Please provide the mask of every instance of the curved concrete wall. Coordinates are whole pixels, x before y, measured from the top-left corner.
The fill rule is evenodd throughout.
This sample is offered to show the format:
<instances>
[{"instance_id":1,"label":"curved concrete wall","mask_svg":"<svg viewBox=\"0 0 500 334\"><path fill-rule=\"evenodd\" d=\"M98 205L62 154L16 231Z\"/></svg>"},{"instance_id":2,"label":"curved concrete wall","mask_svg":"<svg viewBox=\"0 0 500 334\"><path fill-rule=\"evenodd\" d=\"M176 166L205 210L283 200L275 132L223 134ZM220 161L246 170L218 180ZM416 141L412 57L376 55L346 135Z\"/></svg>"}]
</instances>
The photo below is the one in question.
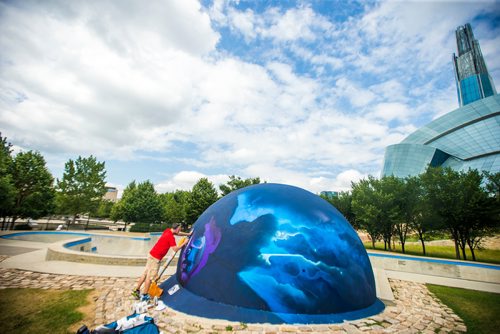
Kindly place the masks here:
<instances>
[{"instance_id":1,"label":"curved concrete wall","mask_svg":"<svg viewBox=\"0 0 500 334\"><path fill-rule=\"evenodd\" d=\"M444 277L491 283L500 284L500 265L485 264L467 261L458 261L414 256L390 254L380 252L368 251L369 258L373 267L388 270L412 273L418 274Z\"/></svg>"},{"instance_id":2,"label":"curved concrete wall","mask_svg":"<svg viewBox=\"0 0 500 334\"><path fill-rule=\"evenodd\" d=\"M63 241L52 244L47 248L46 260L51 261L65 261L81 263L88 263L109 265L132 266L143 266L146 264L148 248L144 255L128 255L132 252L136 252L138 248L122 252L121 255L117 254L101 254L92 252L93 246L95 248L93 239L96 235L89 237L83 237ZM125 242L122 249L127 249L127 240L123 240L132 238L120 238L120 242ZM170 266L177 266L177 256L170 264ZM112 240L108 237L103 237L102 241L97 235L101 245L103 240ZM138 240L135 240L135 244L132 240L130 244L138 245ZM114 245L111 251L118 252ZM142 249L140 245L138 247Z\"/></svg>"}]
</instances>

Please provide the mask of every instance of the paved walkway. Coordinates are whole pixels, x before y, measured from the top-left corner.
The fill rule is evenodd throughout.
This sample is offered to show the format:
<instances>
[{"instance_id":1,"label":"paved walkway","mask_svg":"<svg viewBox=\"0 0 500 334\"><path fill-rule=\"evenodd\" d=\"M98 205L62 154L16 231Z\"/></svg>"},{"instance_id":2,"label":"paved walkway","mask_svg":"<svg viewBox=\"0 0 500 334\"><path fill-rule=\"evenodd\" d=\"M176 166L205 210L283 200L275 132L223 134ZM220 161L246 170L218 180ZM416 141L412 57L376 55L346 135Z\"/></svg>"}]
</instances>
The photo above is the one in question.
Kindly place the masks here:
<instances>
[{"instance_id":1,"label":"paved walkway","mask_svg":"<svg viewBox=\"0 0 500 334\"><path fill-rule=\"evenodd\" d=\"M233 333L246 334L269 333L346 333L350 334L369 333L422 333L426 334L443 333L459 333L466 332L466 328L462 320L430 293L424 284L391 279L390 285L395 297L393 305L387 306L381 314L364 319L336 324L314 325L285 325L251 324L238 323L221 320L213 320L187 315L168 308L162 311L150 310L149 315L153 316L161 330L165 333ZM106 277L66 275L44 273L8 268L0 268L0 289L11 288L32 288L66 290L96 289L97 294L94 323L86 325L93 327L114 321L120 318L131 314L132 307L135 301L129 295L131 286L135 283L133 278ZM8 256L0 256L0 260L4 260Z\"/></svg>"}]
</instances>

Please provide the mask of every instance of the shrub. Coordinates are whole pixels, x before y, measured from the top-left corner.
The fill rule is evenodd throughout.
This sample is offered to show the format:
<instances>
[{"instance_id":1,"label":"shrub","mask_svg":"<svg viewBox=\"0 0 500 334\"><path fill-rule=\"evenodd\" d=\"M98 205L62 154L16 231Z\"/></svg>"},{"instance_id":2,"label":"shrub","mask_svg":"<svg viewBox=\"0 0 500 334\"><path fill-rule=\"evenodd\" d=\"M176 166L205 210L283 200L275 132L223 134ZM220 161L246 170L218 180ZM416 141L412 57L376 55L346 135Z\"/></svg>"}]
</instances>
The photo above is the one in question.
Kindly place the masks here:
<instances>
[{"instance_id":1,"label":"shrub","mask_svg":"<svg viewBox=\"0 0 500 334\"><path fill-rule=\"evenodd\" d=\"M145 233L154 232L162 232L166 229L170 227L170 225L166 223L156 224L140 223L136 223L130 227L130 232L141 232Z\"/></svg>"},{"instance_id":2,"label":"shrub","mask_svg":"<svg viewBox=\"0 0 500 334\"><path fill-rule=\"evenodd\" d=\"M14 230L32 230L32 227L28 224L18 224L20 225L15 225Z\"/></svg>"}]
</instances>

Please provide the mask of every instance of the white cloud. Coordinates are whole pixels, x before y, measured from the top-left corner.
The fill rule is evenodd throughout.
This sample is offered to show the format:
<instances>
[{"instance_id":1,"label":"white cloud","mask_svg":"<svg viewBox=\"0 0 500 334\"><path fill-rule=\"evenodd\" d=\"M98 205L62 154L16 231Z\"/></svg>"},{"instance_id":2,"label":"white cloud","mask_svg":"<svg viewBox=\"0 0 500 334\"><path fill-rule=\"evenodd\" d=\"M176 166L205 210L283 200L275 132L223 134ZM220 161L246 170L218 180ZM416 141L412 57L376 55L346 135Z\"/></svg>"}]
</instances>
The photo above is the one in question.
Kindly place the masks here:
<instances>
[{"instance_id":1,"label":"white cloud","mask_svg":"<svg viewBox=\"0 0 500 334\"><path fill-rule=\"evenodd\" d=\"M366 116L376 118L374 119L379 119L385 122L388 122L392 120L406 120L411 112L407 105L401 103L395 102L388 103L382 103L378 104L373 107L373 111L367 114Z\"/></svg>"},{"instance_id":2,"label":"white cloud","mask_svg":"<svg viewBox=\"0 0 500 334\"><path fill-rule=\"evenodd\" d=\"M141 154L153 156L152 160L170 158L161 176L143 175L139 178L153 178L159 192L191 188L200 177L207 177L217 185L227 181L226 173L297 185L313 191L347 189L351 181L379 169L385 146L396 143L427 121L456 107L456 101L450 56L454 49L453 30L490 6L472 4L384 2L346 20L337 22L308 6L284 8L277 4L260 12L249 8L238 10L237 2L216 1L206 10L196 1L158 1L146 4L132 0L118 3L113 1L0 3L0 40L0 127L2 134L19 146L39 150L51 158L50 165L61 165L68 156L95 154L102 159L141 161ZM489 68L499 73L497 34L480 25L481 43ZM232 32L231 39L223 40L227 30ZM114 184L127 184L131 180L120 180Z\"/></svg>"},{"instance_id":3,"label":"white cloud","mask_svg":"<svg viewBox=\"0 0 500 334\"><path fill-rule=\"evenodd\" d=\"M345 171L338 174L336 178L336 183L337 187L334 189L337 189L345 191L351 189L351 182L357 182L362 179L367 177L368 175L367 174L363 174L358 171L353 169L350 169Z\"/></svg>"},{"instance_id":4,"label":"white cloud","mask_svg":"<svg viewBox=\"0 0 500 334\"><path fill-rule=\"evenodd\" d=\"M172 192L176 190L191 190L194 185L202 178L207 178L214 186L217 191L219 191L219 185L222 184L227 183L229 179L229 176L220 174L218 175L207 175L203 173L195 171L181 171L173 176L171 179L165 180L155 184L155 188L159 193Z\"/></svg>"},{"instance_id":5,"label":"white cloud","mask_svg":"<svg viewBox=\"0 0 500 334\"><path fill-rule=\"evenodd\" d=\"M376 96L372 92L365 88L359 86L355 83L351 81L344 77L341 78L336 81L337 95L345 97L349 100L352 106L357 107L362 107L367 105L373 101Z\"/></svg>"},{"instance_id":6,"label":"white cloud","mask_svg":"<svg viewBox=\"0 0 500 334\"><path fill-rule=\"evenodd\" d=\"M55 146L59 149L84 153L92 152L108 156L129 156L137 149L160 150L168 147L167 126L177 121L180 114L194 102L191 91L196 75L186 78L186 74L195 73L201 67L208 66L197 55L214 49L217 34L211 30L207 15L200 12L196 2L188 1L174 4L169 3L157 13L155 5L142 7L136 14L147 16L147 24L141 27L138 16L126 21L125 12L113 3L103 3L110 14L101 16L90 8L77 8L92 18L85 21L84 16L70 19L44 15L39 11L26 11L13 7L7 7L1 26L2 31L14 31L0 38L0 47L4 50L7 66L3 66L2 86L26 98L20 103L2 98L2 126L12 130L14 139L24 142L28 145L47 146ZM97 33L94 26L98 21L110 29L107 33L120 35L118 39L128 46L126 51L117 51L116 45L111 45L105 34ZM173 26L163 25L151 27L155 21L168 21L171 14L173 21L178 21L180 16L187 20L197 20L196 37L190 35L191 31L187 22ZM169 34L177 36L171 40L162 35L169 29L175 29ZM177 40L179 36L194 43L188 46ZM133 31L141 39L126 34L125 30ZM137 2L131 2L132 10L136 9ZM14 43L12 36L18 36Z\"/></svg>"},{"instance_id":7,"label":"white cloud","mask_svg":"<svg viewBox=\"0 0 500 334\"><path fill-rule=\"evenodd\" d=\"M270 37L280 41L288 41L301 39L304 40L314 40L318 37L314 30L324 31L328 30L331 25L328 21L318 15L309 7L302 7L304 8L299 8L287 10L284 14L274 10L270 10L267 14L270 14L272 25L261 32L264 37Z\"/></svg>"},{"instance_id":8,"label":"white cloud","mask_svg":"<svg viewBox=\"0 0 500 334\"><path fill-rule=\"evenodd\" d=\"M231 14L229 16L231 21L231 25L235 30L240 32L245 38L248 41L257 37L257 33L255 25L256 16L255 18L253 11L247 10L243 12L235 11L231 11Z\"/></svg>"},{"instance_id":9,"label":"white cloud","mask_svg":"<svg viewBox=\"0 0 500 334\"><path fill-rule=\"evenodd\" d=\"M220 2L216 2L211 8L210 12L213 18L222 25L228 24L230 28L242 34L247 42L258 37L271 39L277 42L287 42L300 40L311 41L318 39L318 32L327 32L332 28L332 24L328 20L312 10L310 7L306 6L295 8L291 8L283 12L278 7L271 7L259 16L249 9L243 11L239 11L229 7L224 7Z\"/></svg>"}]
</instances>

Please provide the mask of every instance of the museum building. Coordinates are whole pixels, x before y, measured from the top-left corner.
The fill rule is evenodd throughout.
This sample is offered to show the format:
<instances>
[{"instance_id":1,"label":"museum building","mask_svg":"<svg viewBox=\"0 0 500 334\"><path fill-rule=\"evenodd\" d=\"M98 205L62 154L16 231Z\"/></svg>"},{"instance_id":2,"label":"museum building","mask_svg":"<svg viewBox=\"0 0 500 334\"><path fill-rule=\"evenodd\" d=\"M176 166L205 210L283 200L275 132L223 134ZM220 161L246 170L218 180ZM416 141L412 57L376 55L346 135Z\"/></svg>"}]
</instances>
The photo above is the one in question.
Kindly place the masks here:
<instances>
[{"instance_id":1,"label":"museum building","mask_svg":"<svg viewBox=\"0 0 500 334\"><path fill-rule=\"evenodd\" d=\"M386 147L386 149L381 176L393 175L397 177L402 177L418 175L424 172L429 165L435 167L450 167L455 170L463 170L474 169L495 173L500 171L500 96L496 92L495 86L487 70L486 65L477 41L474 37L470 25L467 24L456 29L458 57L454 54L453 59L458 96L460 107L440 117L411 134L400 143Z\"/></svg>"}]
</instances>

